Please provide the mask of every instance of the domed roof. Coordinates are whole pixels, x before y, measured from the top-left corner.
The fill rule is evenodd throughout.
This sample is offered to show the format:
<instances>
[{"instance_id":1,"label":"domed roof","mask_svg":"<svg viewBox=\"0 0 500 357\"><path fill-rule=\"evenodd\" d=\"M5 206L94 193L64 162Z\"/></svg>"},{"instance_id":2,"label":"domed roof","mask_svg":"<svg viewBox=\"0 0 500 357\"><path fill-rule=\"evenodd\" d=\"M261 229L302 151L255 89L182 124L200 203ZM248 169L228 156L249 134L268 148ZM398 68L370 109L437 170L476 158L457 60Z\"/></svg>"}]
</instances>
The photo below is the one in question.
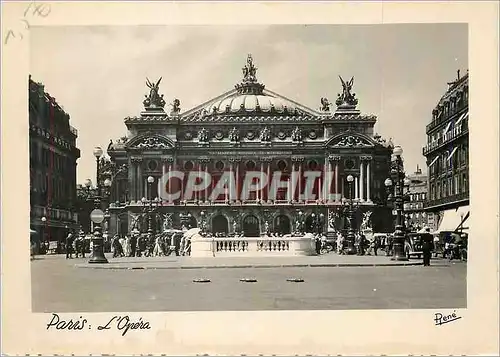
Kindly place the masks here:
<instances>
[{"instance_id":1,"label":"domed roof","mask_svg":"<svg viewBox=\"0 0 500 357\"><path fill-rule=\"evenodd\" d=\"M283 99L263 94L238 94L221 99L210 104L204 109L209 113L213 112L215 107L215 111L220 114L225 113L234 113L243 111L246 112L254 112L258 111L263 112L268 112L275 111L279 113L290 112L288 113L296 111L296 106L292 103L288 102Z\"/></svg>"}]
</instances>

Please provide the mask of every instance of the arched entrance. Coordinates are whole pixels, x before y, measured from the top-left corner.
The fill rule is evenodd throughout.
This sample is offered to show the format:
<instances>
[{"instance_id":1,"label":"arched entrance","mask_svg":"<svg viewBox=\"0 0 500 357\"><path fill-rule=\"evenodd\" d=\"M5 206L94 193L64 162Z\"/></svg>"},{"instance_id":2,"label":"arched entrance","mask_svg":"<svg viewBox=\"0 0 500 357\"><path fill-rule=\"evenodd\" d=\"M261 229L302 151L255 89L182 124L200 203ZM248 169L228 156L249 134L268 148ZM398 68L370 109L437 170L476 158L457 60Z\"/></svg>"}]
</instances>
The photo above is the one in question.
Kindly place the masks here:
<instances>
[{"instance_id":1,"label":"arched entrance","mask_svg":"<svg viewBox=\"0 0 500 357\"><path fill-rule=\"evenodd\" d=\"M224 215L220 214L212 218L212 233L222 233L227 236L228 232L228 221L227 219Z\"/></svg>"},{"instance_id":2,"label":"arched entrance","mask_svg":"<svg viewBox=\"0 0 500 357\"><path fill-rule=\"evenodd\" d=\"M253 215L249 215L244 218L243 223L243 233L245 237L259 237L260 235L260 228L259 219L255 216Z\"/></svg>"},{"instance_id":3,"label":"arched entrance","mask_svg":"<svg viewBox=\"0 0 500 357\"><path fill-rule=\"evenodd\" d=\"M291 224L289 219L288 216L284 215L279 215L275 218L274 223L274 233L283 234L287 234L291 233Z\"/></svg>"}]
</instances>

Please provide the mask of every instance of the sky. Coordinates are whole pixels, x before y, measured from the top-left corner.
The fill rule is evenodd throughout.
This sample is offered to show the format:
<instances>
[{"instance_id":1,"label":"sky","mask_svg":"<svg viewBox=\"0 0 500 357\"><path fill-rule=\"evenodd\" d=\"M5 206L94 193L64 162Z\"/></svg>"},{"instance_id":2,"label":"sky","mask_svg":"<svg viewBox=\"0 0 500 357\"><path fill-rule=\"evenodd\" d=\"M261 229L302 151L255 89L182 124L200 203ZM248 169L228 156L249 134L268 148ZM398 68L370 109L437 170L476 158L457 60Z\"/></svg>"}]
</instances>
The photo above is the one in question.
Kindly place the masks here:
<instances>
[{"instance_id":1,"label":"sky","mask_svg":"<svg viewBox=\"0 0 500 357\"><path fill-rule=\"evenodd\" d=\"M358 108L364 113L378 115L375 131L403 148L406 168L411 174L418 164L425 172L426 166L422 148L426 144L425 126L430 122L432 110L446 90L447 84L456 78L458 68L464 74L468 67L468 30L465 24L383 24L367 25L171 26L89 26L83 27L71 26L32 27L30 39L30 71L33 80L44 83L46 91L52 95L71 117L70 124L78 130L77 145L82 152L77 167L77 182L82 183L88 178L95 178L95 160L92 153L95 146L106 148L110 140L126 135L125 117L139 115L144 97L148 92L145 82L147 76L151 81L163 78L159 89L168 103L180 98L182 111L186 111L233 88L240 81L247 54L251 53L258 69L257 78L271 90L311 108L318 110L322 96L334 101L341 90L339 75L345 78L355 76L353 90L359 100Z\"/></svg>"}]
</instances>

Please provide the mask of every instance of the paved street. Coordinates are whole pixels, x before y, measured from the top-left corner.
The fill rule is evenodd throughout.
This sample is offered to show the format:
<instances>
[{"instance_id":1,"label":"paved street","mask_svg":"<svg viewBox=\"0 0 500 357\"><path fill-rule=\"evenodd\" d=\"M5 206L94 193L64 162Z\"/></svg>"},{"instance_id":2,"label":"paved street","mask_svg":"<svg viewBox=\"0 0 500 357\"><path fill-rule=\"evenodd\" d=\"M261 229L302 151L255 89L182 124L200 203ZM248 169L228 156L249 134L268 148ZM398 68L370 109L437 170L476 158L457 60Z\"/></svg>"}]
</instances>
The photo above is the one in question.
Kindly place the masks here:
<instances>
[{"instance_id":1,"label":"paved street","mask_svg":"<svg viewBox=\"0 0 500 357\"><path fill-rule=\"evenodd\" d=\"M86 262L81 259L66 260L61 256L41 256L32 262L32 304L34 312L57 312L142 311L231 310L389 309L426 308L455 308L466 307L466 263L449 264L443 261L434 261L435 266L371 266L359 267L353 266L323 267L319 266L299 267L272 267L205 269L94 269L77 267L76 264ZM194 283L192 279L209 278L210 283ZM300 278L305 282L287 282L288 278ZM253 278L258 282L239 282L243 278ZM368 257L357 257L360 261Z\"/></svg>"}]
</instances>

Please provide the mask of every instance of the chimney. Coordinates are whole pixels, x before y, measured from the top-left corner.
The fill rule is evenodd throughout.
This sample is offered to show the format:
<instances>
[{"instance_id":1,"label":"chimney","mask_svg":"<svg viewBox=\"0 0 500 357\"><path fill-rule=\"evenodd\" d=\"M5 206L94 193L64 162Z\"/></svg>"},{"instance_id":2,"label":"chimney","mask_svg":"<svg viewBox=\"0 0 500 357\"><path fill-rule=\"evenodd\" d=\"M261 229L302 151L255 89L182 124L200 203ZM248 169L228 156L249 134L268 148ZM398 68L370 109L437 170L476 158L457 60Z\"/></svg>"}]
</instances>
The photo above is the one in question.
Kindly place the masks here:
<instances>
[{"instance_id":1,"label":"chimney","mask_svg":"<svg viewBox=\"0 0 500 357\"><path fill-rule=\"evenodd\" d=\"M417 166L415 174L420 175L418 174L422 174L421 168L420 170L418 163Z\"/></svg>"},{"instance_id":2,"label":"chimney","mask_svg":"<svg viewBox=\"0 0 500 357\"><path fill-rule=\"evenodd\" d=\"M457 72L457 80L461 79L460 78L460 69L458 69Z\"/></svg>"}]
</instances>

